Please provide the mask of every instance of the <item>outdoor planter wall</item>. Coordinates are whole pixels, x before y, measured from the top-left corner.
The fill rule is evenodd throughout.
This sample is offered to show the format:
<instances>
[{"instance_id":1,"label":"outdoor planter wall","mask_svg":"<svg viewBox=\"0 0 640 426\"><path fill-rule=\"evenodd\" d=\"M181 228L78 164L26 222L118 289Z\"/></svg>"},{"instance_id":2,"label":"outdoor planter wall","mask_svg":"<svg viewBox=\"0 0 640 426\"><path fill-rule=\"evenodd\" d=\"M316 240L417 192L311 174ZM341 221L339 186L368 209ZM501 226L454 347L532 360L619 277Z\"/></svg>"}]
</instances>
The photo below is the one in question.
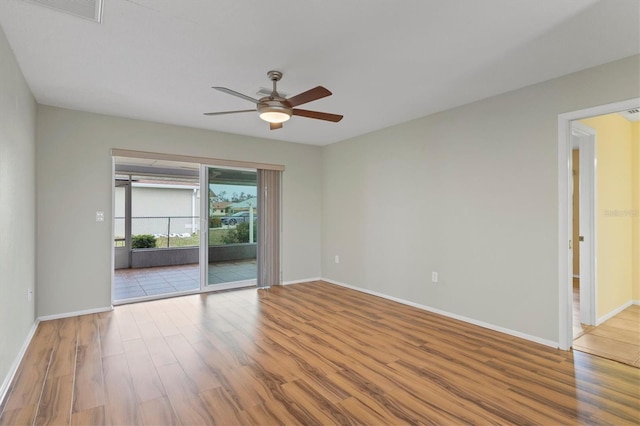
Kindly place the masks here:
<instances>
[{"instance_id":1,"label":"outdoor planter wall","mask_svg":"<svg viewBox=\"0 0 640 426\"><path fill-rule=\"evenodd\" d=\"M141 268L163 266L170 266L188 264L197 264L199 261L199 247L182 247L178 248L168 248L138 249L132 250L131 268ZM227 262L239 260L255 259L257 250L255 243L242 243L238 244L233 244L214 246L209 247L209 263L222 262Z\"/></svg>"},{"instance_id":2,"label":"outdoor planter wall","mask_svg":"<svg viewBox=\"0 0 640 426\"><path fill-rule=\"evenodd\" d=\"M209 247L209 263L220 262L225 262L239 260L256 259L257 248L256 243L241 243L237 244L231 244Z\"/></svg>"},{"instance_id":3,"label":"outdoor planter wall","mask_svg":"<svg viewBox=\"0 0 640 426\"><path fill-rule=\"evenodd\" d=\"M180 248L165 248L143 249L137 249L131 251L131 268L141 268L161 266L169 266L199 263L199 247L182 247Z\"/></svg>"}]
</instances>

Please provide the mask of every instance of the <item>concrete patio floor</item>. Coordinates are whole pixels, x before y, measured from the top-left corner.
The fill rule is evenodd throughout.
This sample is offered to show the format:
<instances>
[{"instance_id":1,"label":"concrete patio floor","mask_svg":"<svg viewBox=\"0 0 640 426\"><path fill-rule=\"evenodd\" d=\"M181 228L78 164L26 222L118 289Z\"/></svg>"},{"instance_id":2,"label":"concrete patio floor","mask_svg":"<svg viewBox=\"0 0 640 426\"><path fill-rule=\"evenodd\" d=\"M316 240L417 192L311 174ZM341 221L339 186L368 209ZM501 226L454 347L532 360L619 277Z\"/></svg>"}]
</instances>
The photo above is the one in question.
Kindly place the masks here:
<instances>
[{"instance_id":1,"label":"concrete patio floor","mask_svg":"<svg viewBox=\"0 0 640 426\"><path fill-rule=\"evenodd\" d=\"M132 269L119 269L114 271L114 301L119 302L124 300L158 295L159 296L179 292L200 290L200 273L198 264L185 265ZM216 263L209 264L208 277L208 284L215 284L256 279L257 275L257 268L255 258L254 260Z\"/></svg>"}]
</instances>

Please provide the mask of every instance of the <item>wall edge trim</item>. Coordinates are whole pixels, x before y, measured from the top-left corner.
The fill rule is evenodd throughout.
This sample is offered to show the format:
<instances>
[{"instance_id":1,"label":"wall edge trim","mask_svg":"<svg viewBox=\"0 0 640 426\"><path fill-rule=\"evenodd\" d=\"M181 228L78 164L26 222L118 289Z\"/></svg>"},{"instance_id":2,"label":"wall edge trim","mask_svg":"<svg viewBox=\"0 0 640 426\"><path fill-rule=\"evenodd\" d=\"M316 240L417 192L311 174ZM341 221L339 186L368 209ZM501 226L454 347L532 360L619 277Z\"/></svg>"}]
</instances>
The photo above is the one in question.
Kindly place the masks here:
<instances>
[{"instance_id":1,"label":"wall edge trim","mask_svg":"<svg viewBox=\"0 0 640 426\"><path fill-rule=\"evenodd\" d=\"M640 304L640 300L629 300L606 314L598 318L596 322L596 326L598 326L620 313L627 308L634 304Z\"/></svg>"},{"instance_id":2,"label":"wall edge trim","mask_svg":"<svg viewBox=\"0 0 640 426\"><path fill-rule=\"evenodd\" d=\"M40 321L39 319L36 319L30 329L21 348L9 370L8 373L0 387L0 408L4 404L6 396L8 396L10 387L13 380L24 357L36 331Z\"/></svg>"},{"instance_id":3,"label":"wall edge trim","mask_svg":"<svg viewBox=\"0 0 640 426\"><path fill-rule=\"evenodd\" d=\"M112 304L111 306L106 307L90 309L86 310L63 313L50 315L40 316L38 317L38 321L46 321L71 317L92 314L112 311L114 309Z\"/></svg>"},{"instance_id":4,"label":"wall edge trim","mask_svg":"<svg viewBox=\"0 0 640 426\"><path fill-rule=\"evenodd\" d=\"M285 281L278 285L284 285L282 286L309 282L316 281L324 280L323 278L319 277L314 277L316 278L311 278L297 280Z\"/></svg>"}]
</instances>

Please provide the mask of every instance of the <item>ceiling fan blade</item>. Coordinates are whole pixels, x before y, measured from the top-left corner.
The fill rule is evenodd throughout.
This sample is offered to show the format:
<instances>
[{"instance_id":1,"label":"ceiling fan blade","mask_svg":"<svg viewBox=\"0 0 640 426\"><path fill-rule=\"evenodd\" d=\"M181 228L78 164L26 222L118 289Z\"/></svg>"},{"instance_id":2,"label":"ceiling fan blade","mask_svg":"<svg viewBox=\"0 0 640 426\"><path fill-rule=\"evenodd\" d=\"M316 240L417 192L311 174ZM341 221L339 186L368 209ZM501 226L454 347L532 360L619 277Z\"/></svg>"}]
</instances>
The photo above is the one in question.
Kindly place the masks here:
<instances>
[{"instance_id":1,"label":"ceiling fan blade","mask_svg":"<svg viewBox=\"0 0 640 426\"><path fill-rule=\"evenodd\" d=\"M287 102L293 107L317 100L328 96L332 95L332 92L322 86L318 86L287 99Z\"/></svg>"},{"instance_id":2,"label":"ceiling fan blade","mask_svg":"<svg viewBox=\"0 0 640 426\"><path fill-rule=\"evenodd\" d=\"M224 87L212 87L213 89L244 99L257 104L259 101L256 99L238 92L232 90Z\"/></svg>"},{"instance_id":3,"label":"ceiling fan blade","mask_svg":"<svg viewBox=\"0 0 640 426\"><path fill-rule=\"evenodd\" d=\"M283 124L281 123L270 123L270 130L275 130L279 129L283 127Z\"/></svg>"},{"instance_id":4,"label":"ceiling fan blade","mask_svg":"<svg viewBox=\"0 0 640 426\"><path fill-rule=\"evenodd\" d=\"M233 111L213 112L205 113L203 114L209 116L222 115L238 113L253 112L257 111L254 109L248 109L250 110L237 110Z\"/></svg>"},{"instance_id":5,"label":"ceiling fan blade","mask_svg":"<svg viewBox=\"0 0 640 426\"><path fill-rule=\"evenodd\" d=\"M293 115L322 120L334 122L338 122L344 117L341 115L307 110L299 109L293 109Z\"/></svg>"}]
</instances>

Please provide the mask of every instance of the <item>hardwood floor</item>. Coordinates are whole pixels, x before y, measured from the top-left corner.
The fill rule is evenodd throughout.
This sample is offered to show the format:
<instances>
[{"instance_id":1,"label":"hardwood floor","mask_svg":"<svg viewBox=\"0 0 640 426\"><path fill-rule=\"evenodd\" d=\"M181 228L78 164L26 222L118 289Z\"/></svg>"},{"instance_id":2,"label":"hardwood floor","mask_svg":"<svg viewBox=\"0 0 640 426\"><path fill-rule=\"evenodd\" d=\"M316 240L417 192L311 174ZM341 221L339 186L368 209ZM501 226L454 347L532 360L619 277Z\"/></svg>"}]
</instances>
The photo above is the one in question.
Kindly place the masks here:
<instances>
[{"instance_id":1,"label":"hardwood floor","mask_svg":"<svg viewBox=\"0 0 640 426\"><path fill-rule=\"evenodd\" d=\"M603 357L634 366L640 368L640 306L632 305L612 318L608 320L596 327L592 327L581 336L574 340L573 346L576 350Z\"/></svg>"},{"instance_id":2,"label":"hardwood floor","mask_svg":"<svg viewBox=\"0 0 640 426\"><path fill-rule=\"evenodd\" d=\"M573 303L573 332L574 337L573 348L579 351L606 358L640 368L640 306L633 305L597 327L581 324L579 318L580 307L579 302L579 279L574 278Z\"/></svg>"},{"instance_id":3,"label":"hardwood floor","mask_svg":"<svg viewBox=\"0 0 640 426\"><path fill-rule=\"evenodd\" d=\"M41 323L20 367L0 415L1 425L39 424L228 424L479 424L637 424L640 420L640 369L585 354L561 351L320 281L262 290L249 290L183 297L116 307L113 312L50 321Z\"/></svg>"}]
</instances>

